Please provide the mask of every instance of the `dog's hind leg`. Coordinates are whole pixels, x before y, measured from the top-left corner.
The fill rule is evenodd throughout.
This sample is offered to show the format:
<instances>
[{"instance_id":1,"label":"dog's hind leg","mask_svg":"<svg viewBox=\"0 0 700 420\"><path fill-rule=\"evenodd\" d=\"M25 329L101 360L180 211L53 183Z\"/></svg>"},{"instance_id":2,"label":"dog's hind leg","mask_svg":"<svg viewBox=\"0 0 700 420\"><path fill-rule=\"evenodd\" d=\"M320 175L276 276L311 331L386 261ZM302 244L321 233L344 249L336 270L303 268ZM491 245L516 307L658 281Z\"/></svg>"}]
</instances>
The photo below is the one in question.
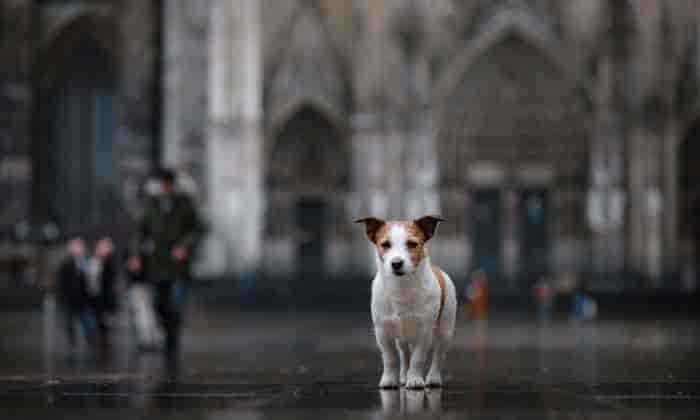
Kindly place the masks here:
<instances>
[{"instance_id":1,"label":"dog's hind leg","mask_svg":"<svg viewBox=\"0 0 700 420\"><path fill-rule=\"evenodd\" d=\"M442 387L443 383L442 372L448 351L453 339L456 319L456 308L457 304L456 291L452 282L449 276L445 291L446 293L445 305L442 316L439 320L435 333L433 347L431 365L426 378L426 386L433 387Z\"/></svg>"}]
</instances>

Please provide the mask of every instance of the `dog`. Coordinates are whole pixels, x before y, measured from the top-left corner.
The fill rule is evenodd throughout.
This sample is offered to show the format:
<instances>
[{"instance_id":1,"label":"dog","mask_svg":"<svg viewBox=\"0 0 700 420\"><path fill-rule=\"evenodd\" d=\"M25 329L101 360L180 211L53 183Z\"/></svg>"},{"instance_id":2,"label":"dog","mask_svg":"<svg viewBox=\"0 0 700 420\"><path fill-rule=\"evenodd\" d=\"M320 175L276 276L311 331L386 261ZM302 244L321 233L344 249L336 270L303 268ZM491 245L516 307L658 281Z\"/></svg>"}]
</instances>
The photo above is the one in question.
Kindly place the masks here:
<instances>
[{"instance_id":1,"label":"dog","mask_svg":"<svg viewBox=\"0 0 700 420\"><path fill-rule=\"evenodd\" d=\"M367 239L374 244L378 271L372 283L371 310L377 344L382 354L383 372L379 384L381 389L404 387L408 389L419 389L427 387L442 387L443 381L441 369L454 334L457 302L455 286L449 276L438 267L433 265L428 254L427 243L435 234L439 223L446 220L435 216L426 216L412 221L386 221L373 217L361 218L354 222L364 224Z\"/></svg>"}]
</instances>

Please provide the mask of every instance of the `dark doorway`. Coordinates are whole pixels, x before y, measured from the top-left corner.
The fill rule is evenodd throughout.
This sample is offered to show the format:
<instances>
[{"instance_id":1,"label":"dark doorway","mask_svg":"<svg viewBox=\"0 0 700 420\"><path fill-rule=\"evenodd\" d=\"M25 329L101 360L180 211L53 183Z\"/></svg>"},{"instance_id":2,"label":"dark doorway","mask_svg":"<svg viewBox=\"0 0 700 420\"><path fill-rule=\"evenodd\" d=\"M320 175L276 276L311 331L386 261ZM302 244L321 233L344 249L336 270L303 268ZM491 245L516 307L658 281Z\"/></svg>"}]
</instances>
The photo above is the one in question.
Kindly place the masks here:
<instances>
[{"instance_id":1,"label":"dark doorway","mask_svg":"<svg viewBox=\"0 0 700 420\"><path fill-rule=\"evenodd\" d=\"M695 266L696 274L700 268L700 164L700 120L691 126L679 148L678 155L679 160L678 171L678 220L677 229L680 250L693 250L690 252L685 252L681 263L683 271L688 272L690 267ZM694 283L691 277L690 282Z\"/></svg>"},{"instance_id":2,"label":"dark doorway","mask_svg":"<svg viewBox=\"0 0 700 420\"><path fill-rule=\"evenodd\" d=\"M519 262L520 284L524 291L530 290L537 280L548 273L549 265L549 255L550 245L548 228L549 212L549 195L546 189L527 189L520 192L519 207L519 225L520 241Z\"/></svg>"},{"instance_id":3,"label":"dark doorway","mask_svg":"<svg viewBox=\"0 0 700 420\"><path fill-rule=\"evenodd\" d=\"M322 283L324 275L324 253L325 247L323 231L327 224L326 219L327 207L325 202L320 198L305 197L298 201L296 207L296 259L297 269L292 289L295 301L302 303L309 303L312 299L316 298L322 289Z\"/></svg>"},{"instance_id":4,"label":"dark doorway","mask_svg":"<svg viewBox=\"0 0 700 420\"><path fill-rule=\"evenodd\" d=\"M291 267L269 267L268 273L281 272L280 285L284 282L281 292L294 304L308 304L321 295L325 297L341 294L341 287L345 284L328 278L333 271L330 246L340 235L339 223L346 224L348 219L344 214L344 205L348 188L348 154L343 135L325 114L310 105L304 105L294 112L275 134L268 152L266 181L268 194L265 234L270 243L284 243L286 249L290 251Z\"/></svg>"},{"instance_id":5,"label":"dark doorway","mask_svg":"<svg viewBox=\"0 0 700 420\"><path fill-rule=\"evenodd\" d=\"M114 150L114 135L116 126L115 109L115 77L111 57L87 36L76 42L68 52L52 84L44 94L41 143L37 149L40 154L42 193L47 199L45 203L45 217L57 221L63 230L76 232L112 222L118 205L118 174Z\"/></svg>"},{"instance_id":6,"label":"dark doorway","mask_svg":"<svg viewBox=\"0 0 700 420\"><path fill-rule=\"evenodd\" d=\"M471 194L472 200L469 209L471 213L472 227L472 253L471 272L483 271L487 276L491 286L497 288L503 287L503 269L502 224L503 216L501 191L493 189L476 190Z\"/></svg>"}]
</instances>

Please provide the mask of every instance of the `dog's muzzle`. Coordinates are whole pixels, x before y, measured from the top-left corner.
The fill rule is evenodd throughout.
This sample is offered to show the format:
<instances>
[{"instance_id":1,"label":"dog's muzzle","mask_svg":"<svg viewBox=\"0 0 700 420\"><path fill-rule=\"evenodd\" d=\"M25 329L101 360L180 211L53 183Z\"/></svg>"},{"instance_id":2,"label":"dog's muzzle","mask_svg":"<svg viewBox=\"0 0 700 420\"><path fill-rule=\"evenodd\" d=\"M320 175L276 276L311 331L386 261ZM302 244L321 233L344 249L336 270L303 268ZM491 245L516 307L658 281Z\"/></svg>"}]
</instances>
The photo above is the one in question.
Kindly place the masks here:
<instances>
[{"instance_id":1,"label":"dog's muzzle","mask_svg":"<svg viewBox=\"0 0 700 420\"><path fill-rule=\"evenodd\" d=\"M401 276L405 274L404 270L403 269L404 265L404 261L398 258L394 258L393 260L392 258L391 264L392 270L395 275Z\"/></svg>"}]
</instances>

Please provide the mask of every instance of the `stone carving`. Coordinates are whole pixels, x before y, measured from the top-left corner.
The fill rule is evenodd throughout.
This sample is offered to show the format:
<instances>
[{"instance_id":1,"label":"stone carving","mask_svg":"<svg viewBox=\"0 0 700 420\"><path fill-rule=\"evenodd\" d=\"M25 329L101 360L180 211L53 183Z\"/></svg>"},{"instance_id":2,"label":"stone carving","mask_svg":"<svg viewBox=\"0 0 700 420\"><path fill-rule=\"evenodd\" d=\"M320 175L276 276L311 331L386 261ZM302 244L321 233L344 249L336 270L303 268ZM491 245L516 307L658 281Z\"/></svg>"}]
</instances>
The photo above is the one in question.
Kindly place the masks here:
<instances>
[{"instance_id":1,"label":"stone carving","mask_svg":"<svg viewBox=\"0 0 700 420\"><path fill-rule=\"evenodd\" d=\"M346 84L339 62L339 57L330 43L327 30L316 9L307 4L295 14L288 40L281 53L279 63L270 80L265 83L267 118L268 129L274 132L305 103L310 103L320 109L336 122L343 120L347 112L347 101Z\"/></svg>"}]
</instances>

